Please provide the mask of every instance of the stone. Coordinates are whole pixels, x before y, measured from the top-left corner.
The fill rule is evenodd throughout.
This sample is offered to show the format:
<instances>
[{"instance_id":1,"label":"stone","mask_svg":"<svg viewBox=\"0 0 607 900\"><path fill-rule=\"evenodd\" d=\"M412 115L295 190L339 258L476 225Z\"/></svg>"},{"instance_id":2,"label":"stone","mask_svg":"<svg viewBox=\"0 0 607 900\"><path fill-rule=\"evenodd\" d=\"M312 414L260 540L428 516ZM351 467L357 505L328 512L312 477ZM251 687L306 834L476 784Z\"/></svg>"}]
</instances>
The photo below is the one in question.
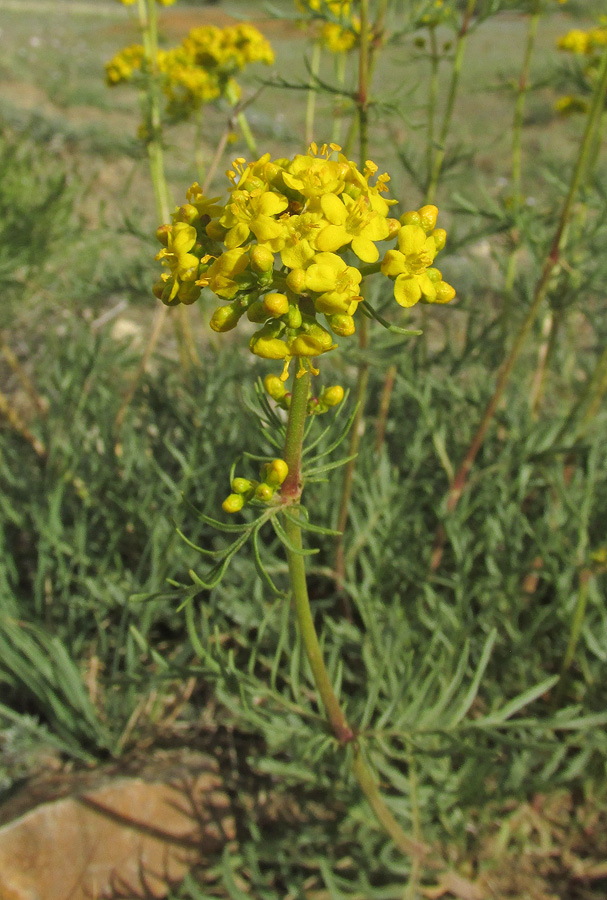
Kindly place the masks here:
<instances>
[{"instance_id":1,"label":"stone","mask_svg":"<svg viewBox=\"0 0 607 900\"><path fill-rule=\"evenodd\" d=\"M169 757L146 767L136 774L108 771L50 778L45 787L27 787L0 810L0 900L101 900L112 897L133 898L159 898L165 896L169 886L180 881L194 864L216 853L235 836L234 820L213 759L193 754L177 758Z\"/></svg>"}]
</instances>

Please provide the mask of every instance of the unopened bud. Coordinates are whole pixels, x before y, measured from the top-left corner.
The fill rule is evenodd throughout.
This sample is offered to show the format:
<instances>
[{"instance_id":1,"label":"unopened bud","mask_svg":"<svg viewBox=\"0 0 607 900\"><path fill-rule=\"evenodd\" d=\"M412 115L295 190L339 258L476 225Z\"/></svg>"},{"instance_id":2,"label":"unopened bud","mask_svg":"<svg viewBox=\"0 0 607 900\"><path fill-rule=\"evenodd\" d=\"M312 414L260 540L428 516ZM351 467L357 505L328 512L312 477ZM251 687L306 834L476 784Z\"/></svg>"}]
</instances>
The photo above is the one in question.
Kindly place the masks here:
<instances>
[{"instance_id":1,"label":"unopened bud","mask_svg":"<svg viewBox=\"0 0 607 900\"><path fill-rule=\"evenodd\" d=\"M215 332L224 333L233 329L238 323L241 313L239 312L230 305L226 305L217 308L214 313L210 321L210 326Z\"/></svg>"},{"instance_id":2,"label":"unopened bud","mask_svg":"<svg viewBox=\"0 0 607 900\"><path fill-rule=\"evenodd\" d=\"M442 276L441 272L436 268L432 267L426 269L426 273L428 277L432 283L436 284L442 280Z\"/></svg>"},{"instance_id":3,"label":"unopened bud","mask_svg":"<svg viewBox=\"0 0 607 900\"><path fill-rule=\"evenodd\" d=\"M449 303L456 295L456 290L446 282L442 281L436 285L436 298L434 302L441 304Z\"/></svg>"},{"instance_id":4,"label":"unopened bud","mask_svg":"<svg viewBox=\"0 0 607 900\"><path fill-rule=\"evenodd\" d=\"M268 314L275 318L288 314L289 309L289 304L287 296L281 293L270 293L265 295L263 300L263 304Z\"/></svg>"},{"instance_id":5,"label":"unopened bud","mask_svg":"<svg viewBox=\"0 0 607 900\"><path fill-rule=\"evenodd\" d=\"M427 233L431 231L435 228L438 214L438 208L435 206L430 204L424 206L418 210L421 226Z\"/></svg>"},{"instance_id":6,"label":"unopened bud","mask_svg":"<svg viewBox=\"0 0 607 900\"><path fill-rule=\"evenodd\" d=\"M258 273L265 273L269 272L273 269L274 261L274 255L267 247L256 245L250 251L251 268Z\"/></svg>"},{"instance_id":7,"label":"unopened bud","mask_svg":"<svg viewBox=\"0 0 607 900\"><path fill-rule=\"evenodd\" d=\"M264 324L268 317L268 314L262 301L257 300L248 307L246 315L249 321L259 324Z\"/></svg>"},{"instance_id":8,"label":"unopened bud","mask_svg":"<svg viewBox=\"0 0 607 900\"><path fill-rule=\"evenodd\" d=\"M296 304L290 304L289 306L286 323L289 328L298 329L302 324L302 316L301 311Z\"/></svg>"},{"instance_id":9,"label":"unopened bud","mask_svg":"<svg viewBox=\"0 0 607 900\"><path fill-rule=\"evenodd\" d=\"M305 270L301 268L292 269L287 276L286 281L287 286L296 294L300 295L305 288L306 279Z\"/></svg>"},{"instance_id":10,"label":"unopened bud","mask_svg":"<svg viewBox=\"0 0 607 900\"><path fill-rule=\"evenodd\" d=\"M232 491L237 494L245 494L251 490L252 490L255 485L253 482L248 479L237 477L232 480L231 485Z\"/></svg>"},{"instance_id":11,"label":"unopened bud","mask_svg":"<svg viewBox=\"0 0 607 900\"><path fill-rule=\"evenodd\" d=\"M228 231L220 224L218 220L211 220L207 225L205 231L209 238L216 241L222 241Z\"/></svg>"},{"instance_id":12,"label":"unopened bud","mask_svg":"<svg viewBox=\"0 0 607 900\"><path fill-rule=\"evenodd\" d=\"M175 222L183 222L192 225L200 218L198 211L194 205L188 203L180 206L175 214L174 219Z\"/></svg>"},{"instance_id":13,"label":"unopened bud","mask_svg":"<svg viewBox=\"0 0 607 900\"><path fill-rule=\"evenodd\" d=\"M407 225L414 225L421 226L421 219L420 214L416 211L409 211L400 216L399 223L404 226Z\"/></svg>"},{"instance_id":14,"label":"unopened bud","mask_svg":"<svg viewBox=\"0 0 607 900\"><path fill-rule=\"evenodd\" d=\"M327 317L330 326L334 333L343 337L348 337L355 333L355 324L352 316L341 314L333 315Z\"/></svg>"},{"instance_id":15,"label":"unopened bud","mask_svg":"<svg viewBox=\"0 0 607 900\"><path fill-rule=\"evenodd\" d=\"M239 511L243 508L245 500L241 494L231 493L223 502L222 507L225 512L232 514Z\"/></svg>"},{"instance_id":16,"label":"unopened bud","mask_svg":"<svg viewBox=\"0 0 607 900\"><path fill-rule=\"evenodd\" d=\"M168 238L171 233L171 225L167 224L163 224L157 228L156 233L156 238L164 247L168 247Z\"/></svg>"},{"instance_id":17,"label":"unopened bud","mask_svg":"<svg viewBox=\"0 0 607 900\"><path fill-rule=\"evenodd\" d=\"M343 401L344 395L344 388L340 385L335 385L325 389L321 395L321 399L324 404L330 407L336 406Z\"/></svg>"},{"instance_id":18,"label":"unopened bud","mask_svg":"<svg viewBox=\"0 0 607 900\"><path fill-rule=\"evenodd\" d=\"M285 342L278 338L266 337L258 335L254 335L251 339L249 346L252 353L266 359L285 359L289 353L289 349Z\"/></svg>"},{"instance_id":19,"label":"unopened bud","mask_svg":"<svg viewBox=\"0 0 607 900\"><path fill-rule=\"evenodd\" d=\"M265 502L269 502L272 498L274 493L274 489L270 485L266 483L260 483L256 489L255 494L256 499Z\"/></svg>"},{"instance_id":20,"label":"unopened bud","mask_svg":"<svg viewBox=\"0 0 607 900\"><path fill-rule=\"evenodd\" d=\"M269 374L264 378L264 386L266 391L273 400L278 401L285 397L286 390L284 384L277 375Z\"/></svg>"},{"instance_id":21,"label":"unopened bud","mask_svg":"<svg viewBox=\"0 0 607 900\"><path fill-rule=\"evenodd\" d=\"M282 484L288 475L288 465L283 459L276 459L266 466L266 471L265 476L267 483L273 486L278 486Z\"/></svg>"},{"instance_id":22,"label":"unopened bud","mask_svg":"<svg viewBox=\"0 0 607 900\"><path fill-rule=\"evenodd\" d=\"M177 295L180 302L186 305L190 305L196 301L199 297L201 292L201 288L193 282L182 282L180 285L179 290Z\"/></svg>"},{"instance_id":23,"label":"unopened bud","mask_svg":"<svg viewBox=\"0 0 607 900\"><path fill-rule=\"evenodd\" d=\"M394 218L389 218L386 220L389 230L387 240L392 239L397 236L401 226L399 220Z\"/></svg>"},{"instance_id":24,"label":"unopened bud","mask_svg":"<svg viewBox=\"0 0 607 900\"><path fill-rule=\"evenodd\" d=\"M447 234L445 229L440 228L434 230L431 235L433 238L436 246L437 252L443 249L446 243Z\"/></svg>"}]
</instances>

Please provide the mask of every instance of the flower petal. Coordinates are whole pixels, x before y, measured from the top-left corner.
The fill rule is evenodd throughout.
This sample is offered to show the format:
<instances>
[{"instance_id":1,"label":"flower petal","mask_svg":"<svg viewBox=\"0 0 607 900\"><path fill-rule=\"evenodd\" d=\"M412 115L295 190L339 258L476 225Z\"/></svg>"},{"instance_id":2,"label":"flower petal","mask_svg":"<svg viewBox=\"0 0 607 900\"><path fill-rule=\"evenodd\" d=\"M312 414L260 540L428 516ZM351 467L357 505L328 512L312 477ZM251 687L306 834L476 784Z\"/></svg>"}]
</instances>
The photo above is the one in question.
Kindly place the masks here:
<instances>
[{"instance_id":1,"label":"flower petal","mask_svg":"<svg viewBox=\"0 0 607 900\"><path fill-rule=\"evenodd\" d=\"M399 275L395 281L394 294L397 303L403 307L408 308L414 306L421 298L422 292L417 278L413 276Z\"/></svg>"}]
</instances>

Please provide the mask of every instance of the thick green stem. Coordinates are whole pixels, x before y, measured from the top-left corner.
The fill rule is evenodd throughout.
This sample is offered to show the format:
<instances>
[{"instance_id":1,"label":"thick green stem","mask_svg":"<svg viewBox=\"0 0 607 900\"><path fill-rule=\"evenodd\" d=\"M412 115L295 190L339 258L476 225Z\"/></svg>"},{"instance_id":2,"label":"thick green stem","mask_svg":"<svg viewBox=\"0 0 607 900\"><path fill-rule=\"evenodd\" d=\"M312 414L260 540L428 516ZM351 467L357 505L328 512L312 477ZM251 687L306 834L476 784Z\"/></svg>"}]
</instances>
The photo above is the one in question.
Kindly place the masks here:
<instances>
[{"instance_id":1,"label":"thick green stem","mask_svg":"<svg viewBox=\"0 0 607 900\"><path fill-rule=\"evenodd\" d=\"M592 103L588 115L584 132L568 190L561 212L552 244L536 286L530 308L516 335L510 351L502 365L494 392L486 408L478 428L451 485L447 499L447 512L454 510L464 490L477 454L480 449L522 347L549 289L551 277L560 260L565 232L583 176L588 174L587 163L594 142L595 132L601 120L604 97L607 90L607 46L603 53ZM431 562L431 571L436 570L441 560L445 537L444 527L440 527L436 535Z\"/></svg>"},{"instance_id":2,"label":"thick green stem","mask_svg":"<svg viewBox=\"0 0 607 900\"><path fill-rule=\"evenodd\" d=\"M407 836L386 805L381 795L374 775L364 758L356 741L356 735L349 723L336 695L326 668L311 609L307 587L304 556L295 551L302 550L302 531L292 516L283 520L284 527L293 549L287 548L287 558L294 608L299 631L315 684L331 728L340 745L354 744L352 771L368 801L375 817L400 850L405 854L420 857L427 853L427 848ZM300 377L294 376L292 395L283 457L292 468L291 472L299 473L303 446L308 395L309 377L308 373ZM301 477L297 475L297 489L301 493ZM297 506L291 506L292 514L297 517ZM285 481L280 493L285 497Z\"/></svg>"},{"instance_id":3,"label":"thick green stem","mask_svg":"<svg viewBox=\"0 0 607 900\"><path fill-rule=\"evenodd\" d=\"M437 147L435 151L430 178L426 193L426 203L433 203L446 151L446 142L448 137L463 65L463 61L470 20L474 12L476 0L468 0L457 39L452 74L447 102L443 118Z\"/></svg>"},{"instance_id":4,"label":"thick green stem","mask_svg":"<svg viewBox=\"0 0 607 900\"><path fill-rule=\"evenodd\" d=\"M301 490L301 457L310 385L310 372L296 373L293 382L285 442L284 459L288 467L288 474L282 486L281 495L291 498L299 497Z\"/></svg>"}]
</instances>

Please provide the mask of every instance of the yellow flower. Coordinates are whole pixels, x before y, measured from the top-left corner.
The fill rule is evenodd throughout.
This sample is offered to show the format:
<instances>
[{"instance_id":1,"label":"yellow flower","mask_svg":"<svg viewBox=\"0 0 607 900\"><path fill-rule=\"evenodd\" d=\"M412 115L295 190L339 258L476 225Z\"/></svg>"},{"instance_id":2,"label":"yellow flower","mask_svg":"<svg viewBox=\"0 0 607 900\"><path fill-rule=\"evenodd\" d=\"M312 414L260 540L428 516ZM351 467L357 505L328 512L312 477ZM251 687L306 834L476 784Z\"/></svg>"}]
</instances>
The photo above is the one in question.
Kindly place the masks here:
<instances>
[{"instance_id":1,"label":"yellow flower","mask_svg":"<svg viewBox=\"0 0 607 900\"><path fill-rule=\"evenodd\" d=\"M398 241L399 250L389 250L382 261L381 272L389 277L395 277L394 296L400 306L411 307L423 298L430 302L436 299L436 289L427 272L437 254L436 245L433 238L427 235L420 225L405 225L399 230Z\"/></svg>"},{"instance_id":2,"label":"yellow flower","mask_svg":"<svg viewBox=\"0 0 607 900\"><path fill-rule=\"evenodd\" d=\"M362 196L355 200L346 194L341 199L333 194L325 194L320 201L322 211L328 223L320 232L317 239L318 249L322 251L335 251L347 244L351 244L352 250L364 262L373 264L379 257L379 252L374 242L388 239L389 229L386 219L373 209L370 198Z\"/></svg>"},{"instance_id":3,"label":"yellow flower","mask_svg":"<svg viewBox=\"0 0 607 900\"><path fill-rule=\"evenodd\" d=\"M238 291L239 285L235 278L247 268L249 261L248 252L242 248L234 248L226 251L214 261L197 283L202 287L208 286L216 295L226 299L232 299Z\"/></svg>"},{"instance_id":4,"label":"yellow flower","mask_svg":"<svg viewBox=\"0 0 607 900\"><path fill-rule=\"evenodd\" d=\"M336 254L328 252L321 252L316 255L315 260L305 271L305 285L307 290L319 294L314 301L317 311L326 314L333 314L342 313L350 315L355 311L360 300L359 289L362 278L360 271L353 267L348 266L342 258Z\"/></svg>"},{"instance_id":5,"label":"yellow flower","mask_svg":"<svg viewBox=\"0 0 607 900\"><path fill-rule=\"evenodd\" d=\"M190 252L195 247L197 235L194 227L183 222L177 222L167 232L167 246L160 251L155 258L160 261L170 269L170 276L174 280L168 301L172 301L178 293L181 282L192 282L196 281L200 261L198 256Z\"/></svg>"},{"instance_id":6,"label":"yellow flower","mask_svg":"<svg viewBox=\"0 0 607 900\"><path fill-rule=\"evenodd\" d=\"M340 149L338 145L332 144L328 148L324 144L320 150L320 157L316 155L318 151L316 144L312 144L308 155L298 154L282 173L283 181L288 188L298 192L307 200L317 199L328 193L341 193L350 170L347 162L323 158L324 154Z\"/></svg>"},{"instance_id":7,"label":"yellow flower","mask_svg":"<svg viewBox=\"0 0 607 900\"><path fill-rule=\"evenodd\" d=\"M105 63L106 81L109 86L114 86L120 83L132 80L134 72L140 70L144 56L144 48L140 45L132 45L125 48L118 53L109 61Z\"/></svg>"},{"instance_id":8,"label":"yellow flower","mask_svg":"<svg viewBox=\"0 0 607 900\"><path fill-rule=\"evenodd\" d=\"M327 22L322 27L319 38L322 45L326 47L331 53L345 53L351 50L356 46L360 29L360 21L352 19L351 23L353 27L343 26L338 23ZM356 22L359 28L356 28L355 22Z\"/></svg>"},{"instance_id":9,"label":"yellow flower","mask_svg":"<svg viewBox=\"0 0 607 900\"><path fill-rule=\"evenodd\" d=\"M303 268L314 258L316 251L315 242L322 216L318 213L304 213L302 214L288 217L284 223L280 253L282 264L291 269L298 269Z\"/></svg>"},{"instance_id":10,"label":"yellow flower","mask_svg":"<svg viewBox=\"0 0 607 900\"><path fill-rule=\"evenodd\" d=\"M248 238L251 232L263 243L274 240L282 234L284 226L273 217L285 210L288 206L288 201L284 196L268 191L249 192L236 190L232 192L231 201L227 204L226 211L220 219L220 224L228 229L225 239L226 248L231 249L241 246Z\"/></svg>"},{"instance_id":11,"label":"yellow flower","mask_svg":"<svg viewBox=\"0 0 607 900\"><path fill-rule=\"evenodd\" d=\"M579 29L573 29L557 41L557 45L558 49L567 51L582 55L586 53L588 49L588 33Z\"/></svg>"}]
</instances>

